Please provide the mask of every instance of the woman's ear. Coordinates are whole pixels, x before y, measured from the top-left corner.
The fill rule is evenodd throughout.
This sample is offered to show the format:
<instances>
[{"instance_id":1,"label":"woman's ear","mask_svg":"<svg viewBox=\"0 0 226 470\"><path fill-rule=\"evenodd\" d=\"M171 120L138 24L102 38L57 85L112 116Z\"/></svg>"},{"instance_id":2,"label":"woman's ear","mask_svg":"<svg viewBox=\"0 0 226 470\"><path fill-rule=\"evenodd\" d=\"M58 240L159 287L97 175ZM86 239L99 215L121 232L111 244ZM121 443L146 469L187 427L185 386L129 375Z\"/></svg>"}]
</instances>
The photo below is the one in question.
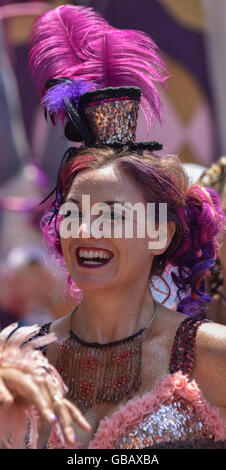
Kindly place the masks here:
<instances>
[{"instance_id":1,"label":"woman's ear","mask_svg":"<svg viewBox=\"0 0 226 470\"><path fill-rule=\"evenodd\" d=\"M159 229L159 241L155 240L150 241L149 244L150 250L153 255L160 255L164 253L166 251L170 244L174 235L176 228L176 226L174 222L168 222L166 226L160 229L160 226ZM159 248L158 246L159 243ZM152 247L153 244L153 249Z\"/></svg>"}]
</instances>

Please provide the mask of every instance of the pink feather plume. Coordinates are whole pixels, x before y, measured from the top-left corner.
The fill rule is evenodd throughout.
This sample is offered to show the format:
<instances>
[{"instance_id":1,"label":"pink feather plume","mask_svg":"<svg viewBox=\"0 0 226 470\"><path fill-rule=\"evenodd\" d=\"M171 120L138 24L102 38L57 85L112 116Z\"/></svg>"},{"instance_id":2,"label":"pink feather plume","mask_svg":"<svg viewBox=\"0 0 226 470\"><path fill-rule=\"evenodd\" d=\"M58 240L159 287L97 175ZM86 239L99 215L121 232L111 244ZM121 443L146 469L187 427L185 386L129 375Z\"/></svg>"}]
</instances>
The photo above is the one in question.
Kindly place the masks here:
<instances>
[{"instance_id":1,"label":"pink feather plume","mask_svg":"<svg viewBox=\"0 0 226 470\"><path fill-rule=\"evenodd\" d=\"M30 62L34 76L41 92L47 79L61 77L78 78L97 83L98 88L126 86L135 86L141 88L142 92L141 104L149 129L155 117L161 122L161 102L157 85L163 83L169 76L164 62L160 55L159 49L149 36L143 32L131 30L120 30L112 27L98 14L91 9L77 6L64 5L45 14L36 21L32 34L33 35Z\"/></svg>"},{"instance_id":2,"label":"pink feather plume","mask_svg":"<svg viewBox=\"0 0 226 470\"><path fill-rule=\"evenodd\" d=\"M146 120L149 127L155 116L161 123L161 101L158 89L156 84L162 84L169 76L164 62L160 54L158 47L148 35L142 32L133 30L120 30L112 27L112 29L99 32L96 37L87 35L83 45L82 52L88 59L86 63L79 66L82 74L84 66L86 68L87 78L96 82L101 88L123 86L135 86L141 88L142 92L141 102L141 106L145 114Z\"/></svg>"},{"instance_id":3,"label":"pink feather plume","mask_svg":"<svg viewBox=\"0 0 226 470\"><path fill-rule=\"evenodd\" d=\"M41 94L43 93L45 82L49 79L60 77L66 77L73 78L74 74L74 67L87 60L81 53L82 43L89 32L91 36L101 29L110 28L106 20L90 8L70 5L62 5L57 8L49 11L41 16L35 21L30 35L31 49L29 57L30 67L38 88Z\"/></svg>"}]
</instances>

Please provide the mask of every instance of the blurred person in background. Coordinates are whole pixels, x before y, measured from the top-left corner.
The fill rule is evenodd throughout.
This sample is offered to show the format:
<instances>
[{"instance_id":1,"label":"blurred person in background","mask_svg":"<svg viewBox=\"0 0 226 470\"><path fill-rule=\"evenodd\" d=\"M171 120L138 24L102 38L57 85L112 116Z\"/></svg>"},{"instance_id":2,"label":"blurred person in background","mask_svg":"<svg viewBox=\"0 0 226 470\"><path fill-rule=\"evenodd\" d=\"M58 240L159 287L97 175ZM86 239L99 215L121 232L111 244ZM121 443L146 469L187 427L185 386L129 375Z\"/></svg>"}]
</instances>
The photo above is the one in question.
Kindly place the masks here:
<instances>
[{"instance_id":1,"label":"blurred person in background","mask_svg":"<svg viewBox=\"0 0 226 470\"><path fill-rule=\"evenodd\" d=\"M14 321L18 321L20 326L36 324L40 325L52 321L58 317L65 315L68 311L63 299L62 278L56 275L51 267L50 263L44 263L42 249L38 246L33 245L29 246L18 246L11 249L2 262L1 271L0 307L4 313L0 317L1 329Z\"/></svg>"},{"instance_id":2,"label":"blurred person in background","mask_svg":"<svg viewBox=\"0 0 226 470\"><path fill-rule=\"evenodd\" d=\"M211 302L206 304L205 309L205 314L208 319L218 323L226 324L226 235L224 235L220 252L218 257L217 257L215 266L211 268L209 277L207 279L207 285L209 294L212 300ZM213 188L219 195L221 200L221 204L224 211L226 214L226 157L222 156L208 168L206 168L201 165L190 163L182 164L188 175L190 185L195 184L196 183L206 187ZM169 307L175 309L177 308L176 304L175 302Z\"/></svg>"},{"instance_id":3,"label":"blurred person in background","mask_svg":"<svg viewBox=\"0 0 226 470\"><path fill-rule=\"evenodd\" d=\"M206 313L208 318L219 323L226 324L226 233L223 239L223 243L218 257L216 261L216 265L211 269L211 275L208 280L208 287L212 302L207 305ZM198 179L197 183L203 186L210 187L217 191L220 196L223 209L226 214L226 156L223 156L208 169L206 169Z\"/></svg>"},{"instance_id":4,"label":"blurred person in background","mask_svg":"<svg viewBox=\"0 0 226 470\"><path fill-rule=\"evenodd\" d=\"M17 316L13 313L11 311L7 310L1 305L0 306L0 331L5 328L12 323L16 322L17 320Z\"/></svg>"}]
</instances>

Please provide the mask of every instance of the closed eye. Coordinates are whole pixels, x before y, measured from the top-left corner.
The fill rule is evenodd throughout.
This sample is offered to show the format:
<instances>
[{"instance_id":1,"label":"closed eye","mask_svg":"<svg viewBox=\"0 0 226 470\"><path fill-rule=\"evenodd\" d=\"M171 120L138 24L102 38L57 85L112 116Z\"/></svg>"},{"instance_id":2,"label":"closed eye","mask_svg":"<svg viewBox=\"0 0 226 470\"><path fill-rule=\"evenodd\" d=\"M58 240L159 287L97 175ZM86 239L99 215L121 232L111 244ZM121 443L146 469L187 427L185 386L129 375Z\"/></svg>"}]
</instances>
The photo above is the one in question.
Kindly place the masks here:
<instances>
[{"instance_id":1,"label":"closed eye","mask_svg":"<svg viewBox=\"0 0 226 470\"><path fill-rule=\"evenodd\" d=\"M74 218L82 218L82 212L72 211L68 210L66 214L62 216L65 218L69 217Z\"/></svg>"},{"instance_id":2,"label":"closed eye","mask_svg":"<svg viewBox=\"0 0 226 470\"><path fill-rule=\"evenodd\" d=\"M124 217L121 213L116 213L113 211L112 210L111 214L108 213L104 214L103 215L104 218L107 219L109 218L109 216L110 214L110 217L113 220L118 220L125 219L125 215Z\"/></svg>"}]
</instances>

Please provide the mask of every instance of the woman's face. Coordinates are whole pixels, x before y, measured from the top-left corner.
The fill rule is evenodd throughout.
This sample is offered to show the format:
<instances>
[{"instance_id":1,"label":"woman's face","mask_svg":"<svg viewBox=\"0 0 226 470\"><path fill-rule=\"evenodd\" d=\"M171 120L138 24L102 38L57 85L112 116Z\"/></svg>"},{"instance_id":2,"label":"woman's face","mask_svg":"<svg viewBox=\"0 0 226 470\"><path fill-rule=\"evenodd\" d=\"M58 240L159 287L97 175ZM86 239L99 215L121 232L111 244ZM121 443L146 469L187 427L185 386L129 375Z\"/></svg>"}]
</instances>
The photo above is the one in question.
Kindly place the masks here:
<instances>
[{"instance_id":1,"label":"woman's face","mask_svg":"<svg viewBox=\"0 0 226 470\"><path fill-rule=\"evenodd\" d=\"M133 218L134 237L130 238L123 237L119 238L109 237L95 238L92 233L88 234L88 228L86 220L79 219L79 228L77 237L72 238L61 238L62 249L65 261L72 278L83 292L106 289L119 286L121 290L125 286L133 285L145 279L148 282L149 275L153 259L153 255L148 246L149 240L145 232L145 238L137 238L137 219L135 215ZM107 217L107 225L111 227L113 236L113 226L114 222L113 213L114 208L113 203L115 202L136 204L138 202L145 204L142 193L133 180L122 171L117 170L111 165L104 168L96 170L83 170L77 175L72 184L65 202L73 202L78 201L77 205L82 213L82 195L90 195L90 209L97 203L107 203L112 212L112 219ZM101 211L98 215L90 215L90 223L101 216ZM126 223L122 220L122 226ZM131 213L125 216L130 217ZM105 256L105 258L100 258L100 256Z\"/></svg>"}]
</instances>

